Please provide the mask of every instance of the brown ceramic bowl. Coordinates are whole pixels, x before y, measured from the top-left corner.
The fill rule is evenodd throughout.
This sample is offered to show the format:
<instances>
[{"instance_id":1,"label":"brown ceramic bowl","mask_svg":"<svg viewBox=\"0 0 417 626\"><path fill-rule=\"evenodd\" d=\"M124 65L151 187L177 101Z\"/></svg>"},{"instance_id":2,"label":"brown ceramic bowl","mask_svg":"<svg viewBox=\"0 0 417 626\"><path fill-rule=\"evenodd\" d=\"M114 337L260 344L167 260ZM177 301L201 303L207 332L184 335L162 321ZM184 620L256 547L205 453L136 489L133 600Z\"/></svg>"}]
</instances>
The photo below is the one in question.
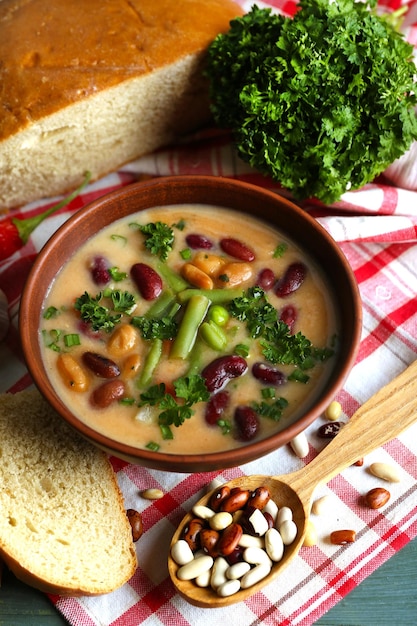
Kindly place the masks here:
<instances>
[{"instance_id":1,"label":"brown ceramic bowl","mask_svg":"<svg viewBox=\"0 0 417 626\"><path fill-rule=\"evenodd\" d=\"M133 463L160 470L183 472L211 471L244 464L263 456L284 445L321 415L342 386L354 363L360 338L362 314L360 298L355 278L345 257L336 243L316 221L298 207L278 195L249 184L216 177L183 177L179 176L152 180L130 185L100 198L75 214L51 237L37 257L23 293L20 310L20 330L23 349L28 368L39 390L63 418L86 438L111 454ZM334 293L334 301L340 321L341 346L334 361L327 387L299 419L273 436L227 452L192 455L174 455L137 448L114 441L87 426L71 412L71 407L64 405L49 381L42 362L41 347L38 339L41 308L50 285L61 268L78 248L95 233L115 220L144 209L159 205L193 203L218 205L254 215L276 226L308 253L324 271Z\"/></svg>"}]
</instances>

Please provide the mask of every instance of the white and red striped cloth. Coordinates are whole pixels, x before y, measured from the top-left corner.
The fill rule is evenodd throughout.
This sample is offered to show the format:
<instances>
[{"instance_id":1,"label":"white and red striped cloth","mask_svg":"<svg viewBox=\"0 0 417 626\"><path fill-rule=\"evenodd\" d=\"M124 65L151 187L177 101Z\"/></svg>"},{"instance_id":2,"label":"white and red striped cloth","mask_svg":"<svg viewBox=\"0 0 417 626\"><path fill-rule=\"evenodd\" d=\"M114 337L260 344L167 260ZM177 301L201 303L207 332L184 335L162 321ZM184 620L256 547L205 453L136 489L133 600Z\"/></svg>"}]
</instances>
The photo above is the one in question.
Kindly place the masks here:
<instances>
[{"instance_id":1,"label":"white and red striped cloth","mask_svg":"<svg viewBox=\"0 0 417 626\"><path fill-rule=\"evenodd\" d=\"M177 524L216 473L182 474L153 471L112 459L128 507L141 510L145 531L137 545L139 568L131 581L112 594L94 598L50 598L57 608L72 626L136 626L149 624L167 626L217 626L220 621L247 626L259 624L308 626L313 623L371 573L417 535L417 425L368 457L362 467L351 467L319 489L316 495L330 494L334 500L331 514L317 520L318 542L314 547L304 548L281 577L245 602L228 608L209 610L192 607L176 594L168 576L166 560L170 539ZM305 205L339 243L354 270L361 292L364 314L362 341L356 363L339 397L346 420L362 403L415 359L417 354L417 193L389 185L381 179L358 191L346 193L341 201L330 207ZM140 159L88 187L72 204L51 217L36 230L25 247L0 265L0 288L6 293L11 324L8 334L0 344L0 391L16 392L32 384L20 352L17 324L19 300L26 276L39 249L56 228L73 213L104 193L137 180L141 174L160 175L203 174L241 179L283 193L277 184L257 174L237 158L228 134L212 129L170 149L166 149ZM310 455L301 461L286 447L248 465L224 471L220 475L224 480L242 474L281 474L297 469L315 456L325 444L316 435L321 418L308 429ZM374 511L361 506L361 495L381 483L366 470L372 461L386 461L398 467L402 482L390 485L391 499L383 509ZM357 540L349 546L332 546L327 539L331 531L342 527L357 530ZM417 39L417 4L414 0L405 23L407 38L414 43ZM16 217L27 217L38 213L57 199L37 202L13 212ZM140 498L139 491L148 487L158 487L166 494L161 500L150 502ZM272 2L257 3L292 15L295 2ZM246 10L253 3L240 1ZM394 1L389 8L398 8L399 2Z\"/></svg>"}]
</instances>

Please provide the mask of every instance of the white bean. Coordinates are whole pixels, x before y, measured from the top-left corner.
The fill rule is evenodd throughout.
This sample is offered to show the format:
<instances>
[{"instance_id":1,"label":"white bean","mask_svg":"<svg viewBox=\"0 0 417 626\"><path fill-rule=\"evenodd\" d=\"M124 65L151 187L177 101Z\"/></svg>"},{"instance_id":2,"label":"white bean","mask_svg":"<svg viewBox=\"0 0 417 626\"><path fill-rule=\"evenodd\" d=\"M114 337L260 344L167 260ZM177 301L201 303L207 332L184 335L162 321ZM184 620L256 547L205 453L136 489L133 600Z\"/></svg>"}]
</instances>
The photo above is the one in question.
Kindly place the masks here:
<instances>
[{"instance_id":1,"label":"white bean","mask_svg":"<svg viewBox=\"0 0 417 626\"><path fill-rule=\"evenodd\" d=\"M327 512L330 506L331 500L331 496L327 495L321 497L314 501L311 510L312 513L316 515L321 515Z\"/></svg>"},{"instance_id":2,"label":"white bean","mask_svg":"<svg viewBox=\"0 0 417 626\"><path fill-rule=\"evenodd\" d=\"M276 523L277 529L284 521L288 520L292 520L293 516L292 509L286 506L285 506L281 508L280 508L276 519Z\"/></svg>"},{"instance_id":3,"label":"white bean","mask_svg":"<svg viewBox=\"0 0 417 626\"><path fill-rule=\"evenodd\" d=\"M255 536L244 533L243 533L239 541L239 546L244 548L253 547L263 548L264 546L264 539L260 537L255 537Z\"/></svg>"},{"instance_id":4,"label":"white bean","mask_svg":"<svg viewBox=\"0 0 417 626\"><path fill-rule=\"evenodd\" d=\"M200 556L192 561L184 565L178 569L177 573L177 577L181 580L190 580L195 579L203 573L208 570L213 566L213 558L208 555Z\"/></svg>"},{"instance_id":5,"label":"white bean","mask_svg":"<svg viewBox=\"0 0 417 626\"><path fill-rule=\"evenodd\" d=\"M174 543L171 549L171 555L173 559L177 564L181 566L186 564L193 560L194 556L192 551L188 543L185 540L181 539Z\"/></svg>"},{"instance_id":6,"label":"white bean","mask_svg":"<svg viewBox=\"0 0 417 626\"><path fill-rule=\"evenodd\" d=\"M330 421L337 421L342 413L342 409L341 404L337 401L332 401L325 411L325 417Z\"/></svg>"},{"instance_id":7,"label":"white bean","mask_svg":"<svg viewBox=\"0 0 417 626\"><path fill-rule=\"evenodd\" d=\"M198 587L204 588L208 587L210 585L211 575L211 568L199 575L195 580L196 583Z\"/></svg>"},{"instance_id":8,"label":"white bean","mask_svg":"<svg viewBox=\"0 0 417 626\"><path fill-rule=\"evenodd\" d=\"M263 510L264 513L269 513L274 521L275 522L278 512L278 507L274 500L270 498Z\"/></svg>"},{"instance_id":9,"label":"white bean","mask_svg":"<svg viewBox=\"0 0 417 626\"><path fill-rule=\"evenodd\" d=\"M227 597L232 595L236 593L240 590L241 585L240 580L236 579L232 579L225 582L217 588L217 594L222 597Z\"/></svg>"},{"instance_id":10,"label":"white bean","mask_svg":"<svg viewBox=\"0 0 417 626\"><path fill-rule=\"evenodd\" d=\"M281 535L278 530L274 528L270 528L265 535L265 550L269 557L272 561L277 562L281 560L283 556L284 550L284 544Z\"/></svg>"},{"instance_id":11,"label":"white bean","mask_svg":"<svg viewBox=\"0 0 417 626\"><path fill-rule=\"evenodd\" d=\"M246 574L243 577L240 582L241 584L241 588L244 589L248 588L252 586L264 578L269 574L271 570L271 566L267 564L263 563L257 565L253 568Z\"/></svg>"},{"instance_id":12,"label":"white bean","mask_svg":"<svg viewBox=\"0 0 417 626\"><path fill-rule=\"evenodd\" d=\"M195 516L204 520L209 520L216 513L211 509L203 505L195 505L192 509L192 511Z\"/></svg>"},{"instance_id":13,"label":"white bean","mask_svg":"<svg viewBox=\"0 0 417 626\"><path fill-rule=\"evenodd\" d=\"M226 577L229 579L239 579L244 575L251 569L251 565L245 561L241 561L229 566L226 572Z\"/></svg>"},{"instance_id":14,"label":"white bean","mask_svg":"<svg viewBox=\"0 0 417 626\"><path fill-rule=\"evenodd\" d=\"M212 491L212 490L216 489L224 484L224 480L220 478L216 477L207 485L206 489L207 493Z\"/></svg>"},{"instance_id":15,"label":"white bean","mask_svg":"<svg viewBox=\"0 0 417 626\"><path fill-rule=\"evenodd\" d=\"M249 547L244 550L243 557L244 561L248 563L257 565L260 564L267 564L270 568L272 564L271 560L265 550L259 548L253 547Z\"/></svg>"},{"instance_id":16,"label":"white bean","mask_svg":"<svg viewBox=\"0 0 417 626\"><path fill-rule=\"evenodd\" d=\"M380 478L388 482L400 482L401 478L397 468L387 463L379 462L375 462L370 465L369 469L371 473L375 476Z\"/></svg>"},{"instance_id":17,"label":"white bean","mask_svg":"<svg viewBox=\"0 0 417 626\"><path fill-rule=\"evenodd\" d=\"M229 564L224 557L218 556L214 561L211 573L210 583L211 587L215 590L220 586L227 580L226 576L226 572L229 566Z\"/></svg>"},{"instance_id":18,"label":"white bean","mask_svg":"<svg viewBox=\"0 0 417 626\"><path fill-rule=\"evenodd\" d=\"M290 545L295 540L297 533L297 527L293 520L286 520L280 525L279 529L284 545Z\"/></svg>"},{"instance_id":19,"label":"white bean","mask_svg":"<svg viewBox=\"0 0 417 626\"><path fill-rule=\"evenodd\" d=\"M293 438L290 443L291 447L296 455L300 458L304 458L308 455L309 451L309 444L305 432L301 432Z\"/></svg>"},{"instance_id":20,"label":"white bean","mask_svg":"<svg viewBox=\"0 0 417 626\"><path fill-rule=\"evenodd\" d=\"M231 513L227 512L218 512L213 515L209 520L209 524L212 529L217 531L223 530L230 525L233 521L233 517Z\"/></svg>"},{"instance_id":21,"label":"white bean","mask_svg":"<svg viewBox=\"0 0 417 626\"><path fill-rule=\"evenodd\" d=\"M255 509L249 517L249 521L254 529L255 534L261 537L265 534L269 527L267 520L260 509Z\"/></svg>"}]
</instances>

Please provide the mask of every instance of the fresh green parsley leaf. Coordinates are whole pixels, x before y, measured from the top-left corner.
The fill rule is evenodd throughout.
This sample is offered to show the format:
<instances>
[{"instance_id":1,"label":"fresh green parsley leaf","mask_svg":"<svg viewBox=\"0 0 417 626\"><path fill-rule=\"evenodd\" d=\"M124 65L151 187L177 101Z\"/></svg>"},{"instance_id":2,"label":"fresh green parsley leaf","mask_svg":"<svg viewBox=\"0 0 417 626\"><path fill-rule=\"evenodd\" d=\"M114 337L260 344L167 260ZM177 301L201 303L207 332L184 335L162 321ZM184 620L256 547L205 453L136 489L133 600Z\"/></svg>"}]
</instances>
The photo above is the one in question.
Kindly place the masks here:
<instances>
[{"instance_id":1,"label":"fresh green parsley leaf","mask_svg":"<svg viewBox=\"0 0 417 626\"><path fill-rule=\"evenodd\" d=\"M172 228L165 223L159 221L154 223L149 223L145 225L139 225L139 229L145 236L145 247L153 254L159 257L162 261L166 261L174 243L174 234Z\"/></svg>"},{"instance_id":2,"label":"fresh green parsley leaf","mask_svg":"<svg viewBox=\"0 0 417 626\"><path fill-rule=\"evenodd\" d=\"M246 323L249 333L252 338L256 338L263 334L265 328L277 321L277 312L273 305L269 303L263 290L259 286L255 286L248 289L244 295L233 300L229 305L229 311L232 316Z\"/></svg>"},{"instance_id":3,"label":"fresh green parsley leaf","mask_svg":"<svg viewBox=\"0 0 417 626\"><path fill-rule=\"evenodd\" d=\"M136 307L136 301L134 295L127 291L115 290L105 290L104 295L110 298L112 303L113 309L114 311L124 313L129 315L133 312Z\"/></svg>"},{"instance_id":4,"label":"fresh green parsley leaf","mask_svg":"<svg viewBox=\"0 0 417 626\"><path fill-rule=\"evenodd\" d=\"M163 438L169 431L171 425L179 427L194 414L193 405L198 402L208 400L210 396L204 380L201 376L197 374L178 378L174 381L175 397L166 391L166 387L164 383L157 384L152 386L144 392L140 394L140 401L139 406L147 405L156 406L160 412L158 419Z\"/></svg>"},{"instance_id":5,"label":"fresh green parsley leaf","mask_svg":"<svg viewBox=\"0 0 417 626\"><path fill-rule=\"evenodd\" d=\"M189 404L194 404L203 401L208 401L210 394L207 389L204 378L196 373L192 375L178 378L174 383L175 392L177 397L182 398Z\"/></svg>"},{"instance_id":6,"label":"fresh green parsley leaf","mask_svg":"<svg viewBox=\"0 0 417 626\"><path fill-rule=\"evenodd\" d=\"M95 296L91 296L88 292L84 292L84 294L76 299L74 308L80 312L80 316L82 320L90 324L92 329L95 331L103 330L106 332L111 332L118 323L120 323L122 317L121 313L114 313L106 306L101 303L103 296L102 292L100 292Z\"/></svg>"},{"instance_id":7,"label":"fresh green parsley leaf","mask_svg":"<svg viewBox=\"0 0 417 626\"><path fill-rule=\"evenodd\" d=\"M143 338L146 340L157 339L168 340L173 338L176 336L178 329L178 323L170 317L154 318L149 318L145 316L134 316L131 321L132 325L139 329Z\"/></svg>"},{"instance_id":8,"label":"fresh green parsley leaf","mask_svg":"<svg viewBox=\"0 0 417 626\"><path fill-rule=\"evenodd\" d=\"M264 328L263 336L260 343L263 348L262 353L268 361L274 364L290 364L295 365L303 370L311 369L319 361L323 361L333 355L334 351L328 348L321 349L314 347L310 340L301 333L292 334L288 326L283 322L279 320L272 325Z\"/></svg>"},{"instance_id":9,"label":"fresh green parsley leaf","mask_svg":"<svg viewBox=\"0 0 417 626\"><path fill-rule=\"evenodd\" d=\"M262 417L266 417L276 422L280 420L282 416L283 410L288 406L288 402L284 397L280 397L271 402L263 400L259 403L256 402L252 403L252 408Z\"/></svg>"}]
</instances>

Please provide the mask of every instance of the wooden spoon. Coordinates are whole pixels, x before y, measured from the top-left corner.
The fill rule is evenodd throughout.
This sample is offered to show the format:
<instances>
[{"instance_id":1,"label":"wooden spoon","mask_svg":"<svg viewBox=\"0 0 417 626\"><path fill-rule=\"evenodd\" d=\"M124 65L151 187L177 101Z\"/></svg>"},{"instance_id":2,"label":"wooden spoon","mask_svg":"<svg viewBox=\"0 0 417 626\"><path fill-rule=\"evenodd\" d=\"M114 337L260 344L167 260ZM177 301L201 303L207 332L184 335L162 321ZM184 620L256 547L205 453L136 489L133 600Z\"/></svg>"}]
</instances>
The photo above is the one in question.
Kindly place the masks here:
<instances>
[{"instance_id":1,"label":"wooden spoon","mask_svg":"<svg viewBox=\"0 0 417 626\"><path fill-rule=\"evenodd\" d=\"M231 596L224 598L220 597L210 588L200 588L192 581L183 581L177 578L176 573L178 566L169 555L168 560L168 567L171 578L178 593L190 603L198 607L209 608L223 607L242 601L275 579L298 553L302 546L306 531L313 493L317 486L326 482L367 454L391 440L417 421L417 360L397 377L373 396L355 413L332 441L306 466L285 476L269 476L255 475L239 477L226 483L231 487L241 487L253 490L259 486L266 485L278 507L289 506L293 512L293 518L298 528L297 537L291 545L286 547L281 561L273 565L271 572L267 577L250 588L242 590ZM181 538L184 527L193 518L192 514L186 514L174 535L170 546ZM199 500L199 504L208 504L212 491Z\"/></svg>"}]
</instances>

